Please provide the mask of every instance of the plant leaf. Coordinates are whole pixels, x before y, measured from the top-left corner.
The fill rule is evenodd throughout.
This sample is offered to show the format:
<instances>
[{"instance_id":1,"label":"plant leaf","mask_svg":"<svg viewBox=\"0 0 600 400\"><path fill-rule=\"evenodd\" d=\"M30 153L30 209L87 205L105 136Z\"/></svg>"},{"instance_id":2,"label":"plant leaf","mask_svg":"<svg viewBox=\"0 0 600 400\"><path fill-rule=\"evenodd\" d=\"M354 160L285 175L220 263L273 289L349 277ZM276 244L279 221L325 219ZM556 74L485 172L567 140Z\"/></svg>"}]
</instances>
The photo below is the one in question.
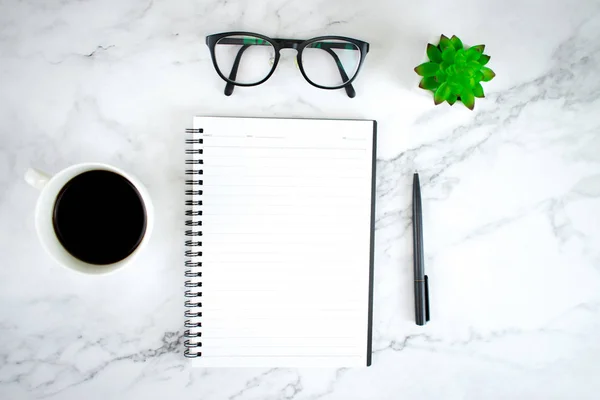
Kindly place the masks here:
<instances>
[{"instance_id":1,"label":"plant leaf","mask_svg":"<svg viewBox=\"0 0 600 400\"><path fill-rule=\"evenodd\" d=\"M483 54L482 54L479 60L480 65L486 65L489 61L491 57L487 55Z\"/></svg>"},{"instance_id":2,"label":"plant leaf","mask_svg":"<svg viewBox=\"0 0 600 400\"><path fill-rule=\"evenodd\" d=\"M453 35L450 40L456 50L463 49L463 44L461 40L455 35Z\"/></svg>"},{"instance_id":3,"label":"plant leaf","mask_svg":"<svg viewBox=\"0 0 600 400\"><path fill-rule=\"evenodd\" d=\"M456 75L457 71L456 65L452 64L454 65L447 66L449 67L445 69L445 71L448 76L452 76Z\"/></svg>"},{"instance_id":4,"label":"plant leaf","mask_svg":"<svg viewBox=\"0 0 600 400\"><path fill-rule=\"evenodd\" d=\"M481 70L482 75L483 73L483 79L481 79L485 82L492 80L495 76L495 73L490 69L486 67L482 67Z\"/></svg>"},{"instance_id":5,"label":"plant leaf","mask_svg":"<svg viewBox=\"0 0 600 400\"><path fill-rule=\"evenodd\" d=\"M448 83L450 84L449 85L451 93L457 95L461 93L463 89L463 87L460 83L453 81Z\"/></svg>"},{"instance_id":6,"label":"plant leaf","mask_svg":"<svg viewBox=\"0 0 600 400\"><path fill-rule=\"evenodd\" d=\"M478 45L470 47L471 48L476 50L480 52L481 53L483 53L485 48L485 45L481 44L482 45Z\"/></svg>"},{"instance_id":7,"label":"plant leaf","mask_svg":"<svg viewBox=\"0 0 600 400\"><path fill-rule=\"evenodd\" d=\"M456 51L455 59L455 63L461 65L467 64L466 63L466 56L465 51L464 49L460 49Z\"/></svg>"},{"instance_id":8,"label":"plant leaf","mask_svg":"<svg viewBox=\"0 0 600 400\"><path fill-rule=\"evenodd\" d=\"M482 53L473 47L472 47L466 50L466 58L468 62L480 60L478 59L480 58Z\"/></svg>"},{"instance_id":9,"label":"plant leaf","mask_svg":"<svg viewBox=\"0 0 600 400\"><path fill-rule=\"evenodd\" d=\"M414 69L417 74L421 76L427 77L434 76L439 69L440 68L439 64L432 62L427 62L418 66Z\"/></svg>"},{"instance_id":10,"label":"plant leaf","mask_svg":"<svg viewBox=\"0 0 600 400\"><path fill-rule=\"evenodd\" d=\"M421 81L419 85L420 88L428 90L434 90L438 88L439 84L436 79L435 77L424 77Z\"/></svg>"},{"instance_id":11,"label":"plant leaf","mask_svg":"<svg viewBox=\"0 0 600 400\"><path fill-rule=\"evenodd\" d=\"M457 95L453 94L450 94L446 100L451 106L454 105L457 100Z\"/></svg>"},{"instance_id":12,"label":"plant leaf","mask_svg":"<svg viewBox=\"0 0 600 400\"><path fill-rule=\"evenodd\" d=\"M476 83L476 84L473 88L473 95L476 97L480 98L484 98L485 97L482 85L480 83Z\"/></svg>"},{"instance_id":13,"label":"plant leaf","mask_svg":"<svg viewBox=\"0 0 600 400\"><path fill-rule=\"evenodd\" d=\"M466 67L473 70L473 72L478 71L481 69L481 65L476 61L469 61L466 65L468 66Z\"/></svg>"},{"instance_id":14,"label":"plant leaf","mask_svg":"<svg viewBox=\"0 0 600 400\"><path fill-rule=\"evenodd\" d=\"M438 83L442 83L446 81L447 81L447 74L441 69L437 71L435 76Z\"/></svg>"},{"instance_id":15,"label":"plant leaf","mask_svg":"<svg viewBox=\"0 0 600 400\"><path fill-rule=\"evenodd\" d=\"M470 88L471 86L470 78L467 76L461 75L457 77L457 81L463 88Z\"/></svg>"},{"instance_id":16,"label":"plant leaf","mask_svg":"<svg viewBox=\"0 0 600 400\"><path fill-rule=\"evenodd\" d=\"M442 58L445 62L449 63L453 63L455 59L456 52L457 51L450 47L448 48L446 48L442 53Z\"/></svg>"},{"instance_id":17,"label":"plant leaf","mask_svg":"<svg viewBox=\"0 0 600 400\"><path fill-rule=\"evenodd\" d=\"M467 78L468 87L472 89L478 84L478 81L477 81L471 76Z\"/></svg>"},{"instance_id":18,"label":"plant leaf","mask_svg":"<svg viewBox=\"0 0 600 400\"><path fill-rule=\"evenodd\" d=\"M477 82L481 82L483 79L483 72L482 74L481 70L479 70L475 72L473 77Z\"/></svg>"},{"instance_id":19,"label":"plant leaf","mask_svg":"<svg viewBox=\"0 0 600 400\"><path fill-rule=\"evenodd\" d=\"M441 35L440 38L439 47L442 52L447 48L452 47L453 49L453 46L450 40L450 39L443 35Z\"/></svg>"},{"instance_id":20,"label":"plant leaf","mask_svg":"<svg viewBox=\"0 0 600 400\"><path fill-rule=\"evenodd\" d=\"M445 100L447 99L450 94L450 89L447 83L444 82L439 86L434 95L434 103L437 105L441 103Z\"/></svg>"},{"instance_id":21,"label":"plant leaf","mask_svg":"<svg viewBox=\"0 0 600 400\"><path fill-rule=\"evenodd\" d=\"M427 46L427 55L430 61L438 63L442 62L442 54L440 50L437 46L434 45L429 43Z\"/></svg>"},{"instance_id":22,"label":"plant leaf","mask_svg":"<svg viewBox=\"0 0 600 400\"><path fill-rule=\"evenodd\" d=\"M469 76L470 77L474 76L475 72L481 69L480 68L480 67L475 68L471 66L466 66L464 69L465 75Z\"/></svg>"},{"instance_id":23,"label":"plant leaf","mask_svg":"<svg viewBox=\"0 0 600 400\"><path fill-rule=\"evenodd\" d=\"M465 106L471 110L475 109L474 108L475 99L473 93L469 90L465 90L461 95L461 100Z\"/></svg>"}]
</instances>

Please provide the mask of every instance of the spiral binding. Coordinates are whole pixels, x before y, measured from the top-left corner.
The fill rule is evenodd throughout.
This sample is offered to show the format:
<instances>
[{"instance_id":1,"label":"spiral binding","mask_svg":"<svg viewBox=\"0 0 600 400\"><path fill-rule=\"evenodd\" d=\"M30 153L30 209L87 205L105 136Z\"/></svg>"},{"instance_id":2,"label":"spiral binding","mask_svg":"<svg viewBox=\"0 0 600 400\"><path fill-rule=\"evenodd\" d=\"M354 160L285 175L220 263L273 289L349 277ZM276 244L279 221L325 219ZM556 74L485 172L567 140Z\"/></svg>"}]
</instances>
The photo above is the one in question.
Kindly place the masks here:
<instances>
[{"instance_id":1,"label":"spiral binding","mask_svg":"<svg viewBox=\"0 0 600 400\"><path fill-rule=\"evenodd\" d=\"M198 218L203 216L202 210L189 209L185 211L185 216L194 218L185 221L186 230L185 234L187 238L184 245L190 249L185 251L185 256L189 258L185 263L185 278L192 278L185 281L185 307L191 309L185 311L184 315L187 319L184 325L186 329L184 333L185 340L183 345L187 348L184 353L185 357L192 358L200 357L203 353L199 350L202 346L201 337L202 322L201 321L202 313L199 309L203 306L199 300L202 296L202 282L201 261L193 261L192 257L202 257L202 237L202 221ZM203 202L197 198L203 195L202 185L204 181L198 177L203 174L202 166L204 161L195 157L185 161L187 168L184 174L192 176L184 181L191 188L185 190L185 195L191 197L185 201L187 207L202 206ZM188 138L185 142L189 146L185 151L185 155L203 155L203 149L197 149L198 145L203 145L203 138ZM186 129L186 134L203 134L203 129Z\"/></svg>"}]
</instances>

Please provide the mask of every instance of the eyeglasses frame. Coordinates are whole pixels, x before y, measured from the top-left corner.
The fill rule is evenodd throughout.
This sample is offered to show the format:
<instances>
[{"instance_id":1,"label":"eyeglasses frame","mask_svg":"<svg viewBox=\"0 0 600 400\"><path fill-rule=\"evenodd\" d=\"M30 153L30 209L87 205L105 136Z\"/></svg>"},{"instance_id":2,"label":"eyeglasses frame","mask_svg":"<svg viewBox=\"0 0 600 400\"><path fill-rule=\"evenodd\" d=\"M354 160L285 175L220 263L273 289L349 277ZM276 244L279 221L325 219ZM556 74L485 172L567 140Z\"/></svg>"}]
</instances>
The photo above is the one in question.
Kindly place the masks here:
<instances>
[{"instance_id":1,"label":"eyeglasses frame","mask_svg":"<svg viewBox=\"0 0 600 400\"><path fill-rule=\"evenodd\" d=\"M214 68L222 79L227 82L224 93L225 95L230 96L233 92L234 86L248 87L260 85L268 80L273 74L278 64L280 57L280 51L283 49L293 49L297 51L297 62L301 73L307 82L313 86L321 89L330 90L334 90L344 88L348 96L351 98L355 97L356 93L352 84L360 71L370 47L369 43L356 39L340 36L320 36L306 40L294 39L271 38L257 33L240 31L234 31L208 35L206 38L206 43L209 48ZM339 40L348 42L354 44L360 52L360 59L354 75L341 85L333 86L326 86L320 85L310 80L305 71L302 62L302 56L303 50L311 44L317 42L321 42L327 40ZM261 39L267 42L273 46L275 54L271 71L261 81L253 83L239 83L234 80L237 74L237 68L243 52L247 47L241 47L229 77L225 76L219 68L216 57L215 50L217 43L222 39L230 36L249 36ZM336 54L330 49L323 49L333 56L339 69L343 80L346 74Z\"/></svg>"}]
</instances>

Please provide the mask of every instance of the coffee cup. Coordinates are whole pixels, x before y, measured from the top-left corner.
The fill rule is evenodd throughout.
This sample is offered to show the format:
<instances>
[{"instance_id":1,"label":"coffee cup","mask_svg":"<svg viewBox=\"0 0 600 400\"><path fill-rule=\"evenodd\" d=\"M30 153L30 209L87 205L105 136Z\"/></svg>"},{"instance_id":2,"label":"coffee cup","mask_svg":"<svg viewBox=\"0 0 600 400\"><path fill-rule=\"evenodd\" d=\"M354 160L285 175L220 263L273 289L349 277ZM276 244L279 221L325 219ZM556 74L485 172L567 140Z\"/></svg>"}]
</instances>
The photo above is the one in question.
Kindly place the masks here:
<instances>
[{"instance_id":1,"label":"coffee cup","mask_svg":"<svg viewBox=\"0 0 600 400\"><path fill-rule=\"evenodd\" d=\"M31 167L25 174L25 181L40 191L35 210L35 224L38 237L44 249L59 264L65 268L86 274L107 274L120 269L129 264L143 249L148 243L153 227L153 205L147 190L137 178L115 167L99 163L82 163L64 169L53 176L48 175Z\"/></svg>"}]
</instances>

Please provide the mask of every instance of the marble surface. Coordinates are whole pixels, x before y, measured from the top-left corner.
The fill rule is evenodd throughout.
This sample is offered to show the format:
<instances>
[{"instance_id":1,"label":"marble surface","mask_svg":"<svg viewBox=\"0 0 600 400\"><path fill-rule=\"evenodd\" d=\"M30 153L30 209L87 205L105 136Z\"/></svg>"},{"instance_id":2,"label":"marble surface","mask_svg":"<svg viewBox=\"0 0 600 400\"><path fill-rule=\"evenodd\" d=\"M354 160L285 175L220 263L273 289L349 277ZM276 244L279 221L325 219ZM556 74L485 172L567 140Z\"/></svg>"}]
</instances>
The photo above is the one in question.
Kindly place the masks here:
<instances>
[{"instance_id":1,"label":"marble surface","mask_svg":"<svg viewBox=\"0 0 600 400\"><path fill-rule=\"evenodd\" d=\"M594 399L600 391L600 145L600 3L595 0L568 2L533 0L422 2L403 0L208 1L124 0L0 0L0 399L296 399ZM191 369L182 354L183 294L183 131L194 115L373 118L379 121L373 366L367 369ZM148 186L156 208L156 226L150 245L130 269L105 277L86 277L63 270L49 259L36 239L33 216L37 193L21 179L29 165L52 173L82 161L109 162L136 175ZM356 85L357 97L350 100L343 91L324 91L308 86L294 66L292 50L284 52L278 71L267 83L257 88L237 89L231 98L223 95L224 84L213 70L203 36L233 29L256 31L272 36L306 38L329 33L356 37L371 42L371 50ZM418 79L411 68L423 61L425 45L441 33L458 35L468 44L486 43L497 78L485 85L487 99L477 101L474 113L459 105L434 107L431 97L417 88ZM414 326L412 309L410 203L411 172L421 171L424 201L427 269L431 279L432 322L424 327Z\"/></svg>"}]
</instances>

